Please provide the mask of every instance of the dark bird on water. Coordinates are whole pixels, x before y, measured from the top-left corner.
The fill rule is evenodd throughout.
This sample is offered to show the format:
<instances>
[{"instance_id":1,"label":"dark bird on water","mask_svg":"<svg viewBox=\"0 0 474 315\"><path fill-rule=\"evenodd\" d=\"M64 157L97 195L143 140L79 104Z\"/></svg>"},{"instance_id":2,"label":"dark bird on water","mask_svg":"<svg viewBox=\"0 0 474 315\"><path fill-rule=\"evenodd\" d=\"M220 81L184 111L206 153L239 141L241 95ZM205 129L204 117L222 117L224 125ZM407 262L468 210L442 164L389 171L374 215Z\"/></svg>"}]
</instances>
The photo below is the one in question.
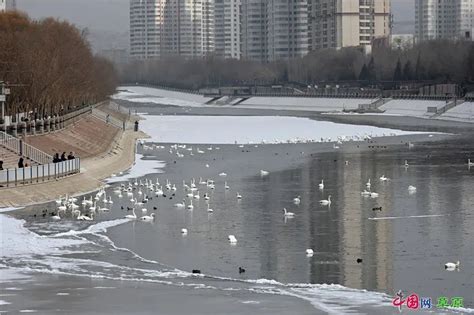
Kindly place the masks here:
<instances>
[{"instance_id":1,"label":"dark bird on water","mask_svg":"<svg viewBox=\"0 0 474 315\"><path fill-rule=\"evenodd\" d=\"M244 268L240 267L239 268L239 274L245 273L246 271Z\"/></svg>"},{"instance_id":2,"label":"dark bird on water","mask_svg":"<svg viewBox=\"0 0 474 315\"><path fill-rule=\"evenodd\" d=\"M376 207L372 208L372 211L382 211L382 206L378 207Z\"/></svg>"},{"instance_id":3,"label":"dark bird on water","mask_svg":"<svg viewBox=\"0 0 474 315\"><path fill-rule=\"evenodd\" d=\"M356 260L358 264L362 263L364 261L360 258L356 258L358 259Z\"/></svg>"},{"instance_id":4,"label":"dark bird on water","mask_svg":"<svg viewBox=\"0 0 474 315\"><path fill-rule=\"evenodd\" d=\"M201 271L197 269L193 269L192 272L194 274L200 274L201 272Z\"/></svg>"}]
</instances>

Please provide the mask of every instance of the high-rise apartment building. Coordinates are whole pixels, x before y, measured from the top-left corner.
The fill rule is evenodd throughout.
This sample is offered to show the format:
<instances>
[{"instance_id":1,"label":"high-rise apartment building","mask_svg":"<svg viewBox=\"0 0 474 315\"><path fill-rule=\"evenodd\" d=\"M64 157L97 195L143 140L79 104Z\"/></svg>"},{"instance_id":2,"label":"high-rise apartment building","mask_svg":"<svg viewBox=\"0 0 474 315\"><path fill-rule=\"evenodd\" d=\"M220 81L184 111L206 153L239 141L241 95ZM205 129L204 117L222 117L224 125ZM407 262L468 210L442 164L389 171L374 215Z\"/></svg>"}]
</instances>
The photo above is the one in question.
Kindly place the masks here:
<instances>
[{"instance_id":1,"label":"high-rise apartment building","mask_svg":"<svg viewBox=\"0 0 474 315\"><path fill-rule=\"evenodd\" d=\"M391 19L391 0L308 0L309 22L309 46L310 50L314 50L326 48L339 48L355 46L363 46L369 48L373 39L377 37L386 37L390 35L392 26Z\"/></svg>"},{"instance_id":2,"label":"high-rise apartment building","mask_svg":"<svg viewBox=\"0 0 474 315\"><path fill-rule=\"evenodd\" d=\"M241 53L241 0L214 0L215 32L215 54L220 57L225 58L240 59Z\"/></svg>"},{"instance_id":3,"label":"high-rise apartment building","mask_svg":"<svg viewBox=\"0 0 474 315\"><path fill-rule=\"evenodd\" d=\"M191 58L203 56L214 51L214 19L213 0L130 0L130 54L132 58L142 59L157 58L168 55L180 55Z\"/></svg>"},{"instance_id":4,"label":"high-rise apartment building","mask_svg":"<svg viewBox=\"0 0 474 315\"><path fill-rule=\"evenodd\" d=\"M474 0L415 0L415 34L417 41L437 39L465 39L472 40L474 29Z\"/></svg>"},{"instance_id":5,"label":"high-rise apartment building","mask_svg":"<svg viewBox=\"0 0 474 315\"><path fill-rule=\"evenodd\" d=\"M307 0L242 0L241 13L241 24L242 58L264 62L278 60L285 60L306 55L308 52L308 4Z\"/></svg>"},{"instance_id":6,"label":"high-rise apartment building","mask_svg":"<svg viewBox=\"0 0 474 315\"><path fill-rule=\"evenodd\" d=\"M139 59L160 58L162 51L163 21L163 5L161 1L151 0L130 0L130 56L133 58Z\"/></svg>"},{"instance_id":7,"label":"high-rise apartment building","mask_svg":"<svg viewBox=\"0 0 474 315\"><path fill-rule=\"evenodd\" d=\"M0 12L3 11L17 10L16 9L16 0L0 0Z\"/></svg>"}]
</instances>

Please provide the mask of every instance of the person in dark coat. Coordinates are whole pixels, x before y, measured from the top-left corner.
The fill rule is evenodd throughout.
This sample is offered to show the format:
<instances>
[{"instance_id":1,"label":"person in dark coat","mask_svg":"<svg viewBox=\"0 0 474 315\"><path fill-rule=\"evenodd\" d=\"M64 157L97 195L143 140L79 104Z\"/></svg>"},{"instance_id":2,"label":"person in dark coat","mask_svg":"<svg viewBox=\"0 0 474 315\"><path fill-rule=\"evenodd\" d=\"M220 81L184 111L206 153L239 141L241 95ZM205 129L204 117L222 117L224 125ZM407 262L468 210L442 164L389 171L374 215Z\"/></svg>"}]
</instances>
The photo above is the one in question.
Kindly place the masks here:
<instances>
[{"instance_id":1,"label":"person in dark coat","mask_svg":"<svg viewBox=\"0 0 474 315\"><path fill-rule=\"evenodd\" d=\"M18 162L18 168L24 168L24 159L21 157Z\"/></svg>"},{"instance_id":2,"label":"person in dark coat","mask_svg":"<svg viewBox=\"0 0 474 315\"><path fill-rule=\"evenodd\" d=\"M53 163L57 163L61 161L59 157L59 155L60 154L56 153L53 158Z\"/></svg>"},{"instance_id":3,"label":"person in dark coat","mask_svg":"<svg viewBox=\"0 0 474 315\"><path fill-rule=\"evenodd\" d=\"M74 160L75 158L74 154L72 153L74 152L70 152L67 158L69 160Z\"/></svg>"},{"instance_id":4,"label":"person in dark coat","mask_svg":"<svg viewBox=\"0 0 474 315\"><path fill-rule=\"evenodd\" d=\"M61 157L60 161L66 161L67 160L66 156L66 152L63 152L61 156Z\"/></svg>"},{"instance_id":5,"label":"person in dark coat","mask_svg":"<svg viewBox=\"0 0 474 315\"><path fill-rule=\"evenodd\" d=\"M0 171L3 170L3 162L4 161L0 160Z\"/></svg>"}]
</instances>

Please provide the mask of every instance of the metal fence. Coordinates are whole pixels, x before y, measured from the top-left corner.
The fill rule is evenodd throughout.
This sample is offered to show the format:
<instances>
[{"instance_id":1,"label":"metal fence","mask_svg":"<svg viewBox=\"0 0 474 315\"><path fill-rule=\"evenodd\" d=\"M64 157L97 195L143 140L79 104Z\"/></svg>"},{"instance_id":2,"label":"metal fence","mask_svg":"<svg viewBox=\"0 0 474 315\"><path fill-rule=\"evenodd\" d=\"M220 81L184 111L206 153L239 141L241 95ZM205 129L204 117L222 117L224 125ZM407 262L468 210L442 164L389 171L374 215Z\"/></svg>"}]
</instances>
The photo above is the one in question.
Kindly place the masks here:
<instances>
[{"instance_id":1,"label":"metal fence","mask_svg":"<svg viewBox=\"0 0 474 315\"><path fill-rule=\"evenodd\" d=\"M50 155L28 144L24 143L24 141L15 137L11 136L4 132L0 130L0 146L4 146L6 148L11 150L17 154L25 157L31 160L40 164L46 164L50 163L54 158Z\"/></svg>"},{"instance_id":2,"label":"metal fence","mask_svg":"<svg viewBox=\"0 0 474 315\"><path fill-rule=\"evenodd\" d=\"M37 183L59 178L74 174L79 173L81 164L80 158L75 158L75 159L63 161L62 162L39 165L22 168L18 168L8 169L0 171L0 185L8 187L11 186L16 186L22 184L26 184Z\"/></svg>"},{"instance_id":3,"label":"metal fence","mask_svg":"<svg viewBox=\"0 0 474 315\"><path fill-rule=\"evenodd\" d=\"M92 115L97 118L111 125L124 130L133 128L133 124L125 120L123 120L123 121L112 116L96 108L95 108L93 109L92 110Z\"/></svg>"}]
</instances>

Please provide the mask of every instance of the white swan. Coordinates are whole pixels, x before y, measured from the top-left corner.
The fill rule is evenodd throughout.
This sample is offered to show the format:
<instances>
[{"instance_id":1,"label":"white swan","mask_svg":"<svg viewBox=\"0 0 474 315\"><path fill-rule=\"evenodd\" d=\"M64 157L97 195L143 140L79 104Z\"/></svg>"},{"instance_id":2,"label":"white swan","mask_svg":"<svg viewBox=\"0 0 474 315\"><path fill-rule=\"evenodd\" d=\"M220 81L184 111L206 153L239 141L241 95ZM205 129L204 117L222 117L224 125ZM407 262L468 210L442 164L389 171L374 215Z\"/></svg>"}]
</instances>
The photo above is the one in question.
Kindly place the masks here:
<instances>
[{"instance_id":1,"label":"white swan","mask_svg":"<svg viewBox=\"0 0 474 315\"><path fill-rule=\"evenodd\" d=\"M206 201L210 200L210 196L206 193L204 194L204 198Z\"/></svg>"},{"instance_id":2,"label":"white swan","mask_svg":"<svg viewBox=\"0 0 474 315\"><path fill-rule=\"evenodd\" d=\"M188 210L193 210L194 208L193 204L193 200L191 198L190 203L187 207Z\"/></svg>"},{"instance_id":3,"label":"white swan","mask_svg":"<svg viewBox=\"0 0 474 315\"><path fill-rule=\"evenodd\" d=\"M319 201L321 205L325 206L328 205L328 206L331 205L331 195L329 195L327 200L321 200Z\"/></svg>"},{"instance_id":4,"label":"white swan","mask_svg":"<svg viewBox=\"0 0 474 315\"><path fill-rule=\"evenodd\" d=\"M415 186L409 185L408 190L410 193L413 193L417 191L417 188Z\"/></svg>"},{"instance_id":5,"label":"white swan","mask_svg":"<svg viewBox=\"0 0 474 315\"><path fill-rule=\"evenodd\" d=\"M236 244L237 242L237 240L235 236L233 235L228 235L228 239L231 244Z\"/></svg>"},{"instance_id":6,"label":"white swan","mask_svg":"<svg viewBox=\"0 0 474 315\"><path fill-rule=\"evenodd\" d=\"M459 261L455 262L457 263L449 262L445 264L445 269L449 271L450 271L454 270L459 269L460 263Z\"/></svg>"},{"instance_id":7,"label":"white swan","mask_svg":"<svg viewBox=\"0 0 474 315\"><path fill-rule=\"evenodd\" d=\"M106 203L111 204L113 204L113 201L111 200L111 196L108 196L107 201Z\"/></svg>"},{"instance_id":8,"label":"white swan","mask_svg":"<svg viewBox=\"0 0 474 315\"><path fill-rule=\"evenodd\" d=\"M188 234L188 230L186 228L182 228L181 231L182 235L187 235Z\"/></svg>"},{"instance_id":9,"label":"white swan","mask_svg":"<svg viewBox=\"0 0 474 315\"><path fill-rule=\"evenodd\" d=\"M264 170L260 170L260 175L263 177L269 175L269 172Z\"/></svg>"},{"instance_id":10,"label":"white swan","mask_svg":"<svg viewBox=\"0 0 474 315\"><path fill-rule=\"evenodd\" d=\"M230 188L230 187L227 183L226 181L224 186L225 190L229 190Z\"/></svg>"},{"instance_id":11,"label":"white swan","mask_svg":"<svg viewBox=\"0 0 474 315\"><path fill-rule=\"evenodd\" d=\"M379 178L381 182L382 180L384 182L389 180L389 178L388 178L384 175L383 175Z\"/></svg>"},{"instance_id":12,"label":"white swan","mask_svg":"<svg viewBox=\"0 0 474 315\"><path fill-rule=\"evenodd\" d=\"M93 221L94 217L94 213L92 213L88 216L86 215L82 215L78 216L77 220L78 218L78 220L87 221Z\"/></svg>"},{"instance_id":13,"label":"white swan","mask_svg":"<svg viewBox=\"0 0 474 315\"><path fill-rule=\"evenodd\" d=\"M286 217L293 217L296 215L292 212L288 212L286 208L283 208L285 218Z\"/></svg>"},{"instance_id":14,"label":"white swan","mask_svg":"<svg viewBox=\"0 0 474 315\"><path fill-rule=\"evenodd\" d=\"M319 189L324 189L324 180L321 180L321 183L319 185Z\"/></svg>"},{"instance_id":15,"label":"white swan","mask_svg":"<svg viewBox=\"0 0 474 315\"><path fill-rule=\"evenodd\" d=\"M140 219L141 221L150 222L154 220L155 216L155 214L153 213L149 216L144 216L140 217Z\"/></svg>"},{"instance_id":16,"label":"white swan","mask_svg":"<svg viewBox=\"0 0 474 315\"><path fill-rule=\"evenodd\" d=\"M293 203L297 205L301 203L301 198L302 197L298 196L297 197L293 199Z\"/></svg>"},{"instance_id":17,"label":"white swan","mask_svg":"<svg viewBox=\"0 0 474 315\"><path fill-rule=\"evenodd\" d=\"M133 220L137 219L136 213L135 212L135 208L133 208L132 211L132 215L127 215L123 218L127 219L131 219Z\"/></svg>"},{"instance_id":18,"label":"white swan","mask_svg":"<svg viewBox=\"0 0 474 315\"><path fill-rule=\"evenodd\" d=\"M236 197L238 197L236 198L240 200L241 198L242 200L242 195L240 195L237 191Z\"/></svg>"},{"instance_id":19,"label":"white swan","mask_svg":"<svg viewBox=\"0 0 474 315\"><path fill-rule=\"evenodd\" d=\"M61 211L66 211L67 210L67 206L66 205L62 205L58 207L58 210Z\"/></svg>"},{"instance_id":20,"label":"white swan","mask_svg":"<svg viewBox=\"0 0 474 315\"><path fill-rule=\"evenodd\" d=\"M60 218L59 214L53 216L50 218L54 221L58 221L61 220L61 216Z\"/></svg>"},{"instance_id":21,"label":"white swan","mask_svg":"<svg viewBox=\"0 0 474 315\"><path fill-rule=\"evenodd\" d=\"M405 160L404 167L407 168L409 167L409 165L407 161L408 160Z\"/></svg>"},{"instance_id":22,"label":"white swan","mask_svg":"<svg viewBox=\"0 0 474 315\"><path fill-rule=\"evenodd\" d=\"M361 195L365 197L369 197L371 194L371 192L366 190L365 189L362 193L361 191Z\"/></svg>"},{"instance_id":23,"label":"white swan","mask_svg":"<svg viewBox=\"0 0 474 315\"><path fill-rule=\"evenodd\" d=\"M370 195L371 198L378 198L379 196L379 194L374 192L371 192Z\"/></svg>"},{"instance_id":24,"label":"white swan","mask_svg":"<svg viewBox=\"0 0 474 315\"><path fill-rule=\"evenodd\" d=\"M174 206L174 207L179 208L185 208L186 206L184 198L182 202L183 203L176 203Z\"/></svg>"},{"instance_id":25,"label":"white swan","mask_svg":"<svg viewBox=\"0 0 474 315\"><path fill-rule=\"evenodd\" d=\"M226 177L227 175L227 173L223 172L218 175L221 177Z\"/></svg>"},{"instance_id":26,"label":"white swan","mask_svg":"<svg viewBox=\"0 0 474 315\"><path fill-rule=\"evenodd\" d=\"M215 211L209 207L211 206L208 204L207 204L207 212L211 213Z\"/></svg>"},{"instance_id":27,"label":"white swan","mask_svg":"<svg viewBox=\"0 0 474 315\"><path fill-rule=\"evenodd\" d=\"M57 205L61 205L62 203L62 196L58 196L60 197L56 200L55 201Z\"/></svg>"},{"instance_id":28,"label":"white swan","mask_svg":"<svg viewBox=\"0 0 474 315\"><path fill-rule=\"evenodd\" d=\"M199 191L196 191L196 193L193 197L194 199L199 200L200 198Z\"/></svg>"},{"instance_id":29,"label":"white swan","mask_svg":"<svg viewBox=\"0 0 474 315\"><path fill-rule=\"evenodd\" d=\"M97 202L94 202L94 205L90 207L89 208L90 211L96 211L97 207Z\"/></svg>"},{"instance_id":30,"label":"white swan","mask_svg":"<svg viewBox=\"0 0 474 315\"><path fill-rule=\"evenodd\" d=\"M471 162L471 159L468 159L468 165L469 167L474 166L474 162Z\"/></svg>"},{"instance_id":31,"label":"white swan","mask_svg":"<svg viewBox=\"0 0 474 315\"><path fill-rule=\"evenodd\" d=\"M369 177L367 184L366 182L366 186L369 190L371 187L371 180Z\"/></svg>"},{"instance_id":32,"label":"white swan","mask_svg":"<svg viewBox=\"0 0 474 315\"><path fill-rule=\"evenodd\" d=\"M309 258L310 257L314 255L314 253L313 249L306 249L306 254Z\"/></svg>"}]
</instances>

